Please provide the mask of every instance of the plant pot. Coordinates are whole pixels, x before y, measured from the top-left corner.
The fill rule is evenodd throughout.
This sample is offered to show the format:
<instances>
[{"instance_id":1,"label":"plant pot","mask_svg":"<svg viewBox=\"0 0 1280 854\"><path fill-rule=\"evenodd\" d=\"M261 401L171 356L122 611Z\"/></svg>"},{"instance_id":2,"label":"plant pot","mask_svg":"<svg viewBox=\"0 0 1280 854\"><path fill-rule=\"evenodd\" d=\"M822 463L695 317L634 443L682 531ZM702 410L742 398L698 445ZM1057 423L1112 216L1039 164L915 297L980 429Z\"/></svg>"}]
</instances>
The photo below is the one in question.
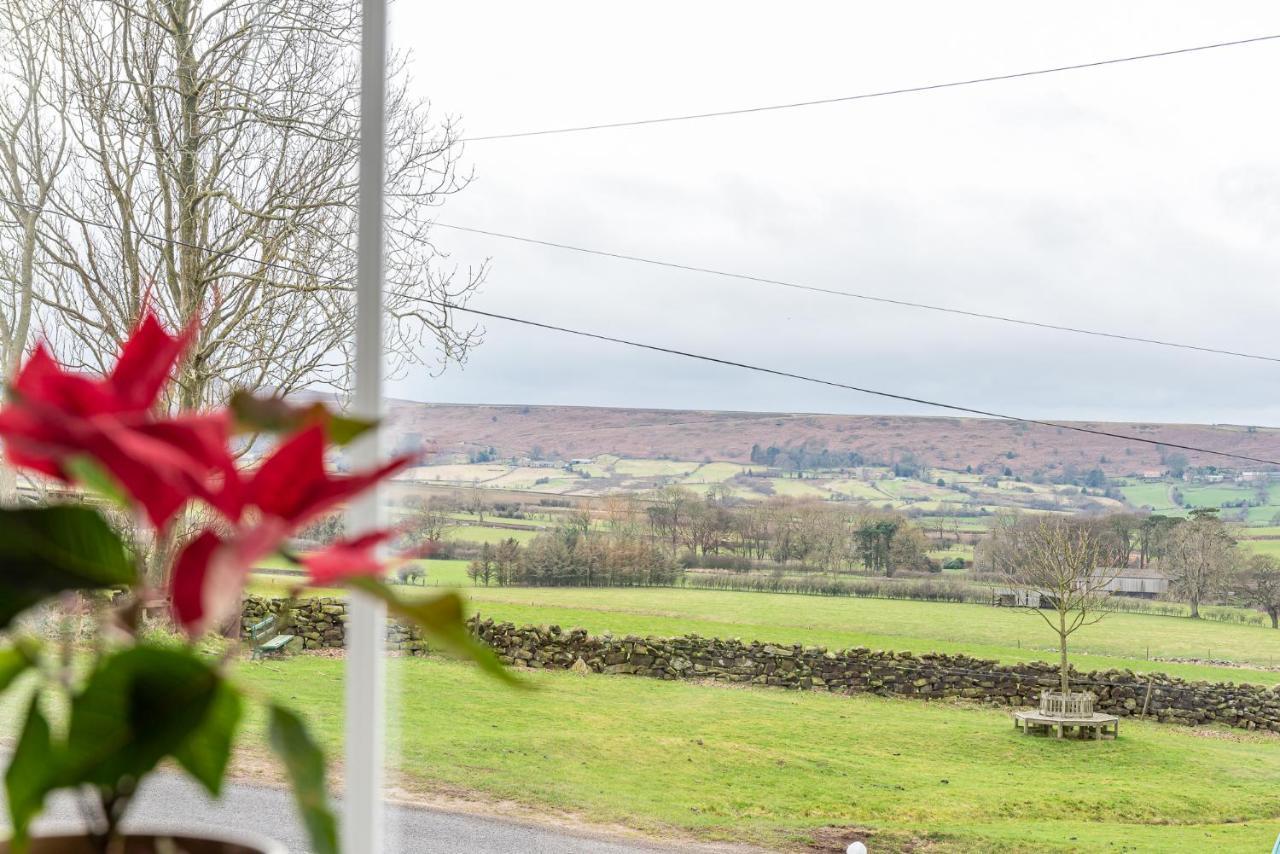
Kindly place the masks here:
<instances>
[{"instance_id":1,"label":"plant pot","mask_svg":"<svg viewBox=\"0 0 1280 854\"><path fill-rule=\"evenodd\" d=\"M218 832L217 837L200 832L196 835L178 832L148 832L144 830L126 835L123 847L109 848L110 854L289 854L285 847L273 841L239 832L232 834ZM33 836L28 850L29 854L104 854L92 838L80 833ZM8 841L0 842L0 854L9 854L10 846Z\"/></svg>"}]
</instances>

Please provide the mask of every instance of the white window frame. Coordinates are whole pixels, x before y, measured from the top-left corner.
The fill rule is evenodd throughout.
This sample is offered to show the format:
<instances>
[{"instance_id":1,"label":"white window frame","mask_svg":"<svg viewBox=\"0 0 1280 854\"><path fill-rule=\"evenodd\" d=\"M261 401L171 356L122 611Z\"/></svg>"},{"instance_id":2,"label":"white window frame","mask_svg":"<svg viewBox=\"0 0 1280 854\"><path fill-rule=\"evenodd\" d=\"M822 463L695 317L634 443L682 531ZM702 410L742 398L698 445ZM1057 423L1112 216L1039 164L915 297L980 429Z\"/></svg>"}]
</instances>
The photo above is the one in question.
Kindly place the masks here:
<instances>
[{"instance_id":1,"label":"white window frame","mask_svg":"<svg viewBox=\"0 0 1280 854\"><path fill-rule=\"evenodd\" d=\"M382 326L383 322L383 216L385 164L384 135L386 44L386 0L362 0L360 123L354 392L352 406L358 415L376 418L383 412ZM386 605L365 594L353 591L346 631L345 690L345 779L341 831L344 852L376 854L384 850L383 780L385 707L385 645ZM349 511L349 527L354 535L380 526L382 513L381 493L377 488L353 503ZM380 453L378 430L367 433L352 449L352 462L360 468L377 465Z\"/></svg>"}]
</instances>

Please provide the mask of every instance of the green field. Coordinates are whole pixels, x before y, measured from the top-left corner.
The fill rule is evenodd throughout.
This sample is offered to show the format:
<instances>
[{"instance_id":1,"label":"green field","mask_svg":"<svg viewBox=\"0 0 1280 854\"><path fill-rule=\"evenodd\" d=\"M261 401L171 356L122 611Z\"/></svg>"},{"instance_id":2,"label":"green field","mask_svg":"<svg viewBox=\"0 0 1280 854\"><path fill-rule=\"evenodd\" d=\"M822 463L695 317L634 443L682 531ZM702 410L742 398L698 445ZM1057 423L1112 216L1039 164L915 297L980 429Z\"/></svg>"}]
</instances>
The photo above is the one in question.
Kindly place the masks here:
<instances>
[{"instance_id":1,"label":"green field","mask_svg":"<svg viewBox=\"0 0 1280 854\"><path fill-rule=\"evenodd\" d=\"M594 633L676 636L687 634L844 648L862 646L880 649L961 653L1008 662L1052 659L1054 638L1038 616L1017 610L979 605L666 588L582 588L474 587L465 577L465 561L435 562L452 566L428 572L428 584L459 584L475 610L486 616L517 623L585 628ZM1158 670L1191 679L1280 684L1280 673L1243 667L1232 668L1149 660L1159 658L1209 658L1263 666L1280 665L1280 632L1259 626L1143 614L1116 613L1072 636L1074 666L1083 670L1125 668L1141 671ZM260 577L254 581L253 591L268 594L288 583Z\"/></svg>"},{"instance_id":2,"label":"green field","mask_svg":"<svg viewBox=\"0 0 1280 854\"><path fill-rule=\"evenodd\" d=\"M876 502L891 501L891 497L877 487L876 483L847 479L828 481L831 490L854 499Z\"/></svg>"},{"instance_id":3,"label":"green field","mask_svg":"<svg viewBox=\"0 0 1280 854\"><path fill-rule=\"evenodd\" d=\"M748 470L749 466L735 463L715 462L700 465L697 469L687 475L680 483L686 484L705 484L722 483Z\"/></svg>"},{"instance_id":4,"label":"green field","mask_svg":"<svg viewBox=\"0 0 1280 854\"><path fill-rule=\"evenodd\" d=\"M545 520L533 518L515 519L496 517L491 514L485 514L486 521L500 522L502 524L531 529L541 529L547 527L550 523ZM461 523L480 524L476 514L459 511L446 514L449 518Z\"/></svg>"},{"instance_id":5,"label":"green field","mask_svg":"<svg viewBox=\"0 0 1280 854\"><path fill-rule=\"evenodd\" d=\"M776 478L769 478L768 482L772 484L775 495L800 498L828 499L831 493L830 481L793 478Z\"/></svg>"},{"instance_id":6,"label":"green field","mask_svg":"<svg viewBox=\"0 0 1280 854\"><path fill-rule=\"evenodd\" d=\"M446 529L443 539L446 540L496 544L512 538L523 545L542 533L538 530L499 528L475 525L462 525Z\"/></svg>"},{"instance_id":7,"label":"green field","mask_svg":"<svg viewBox=\"0 0 1280 854\"><path fill-rule=\"evenodd\" d=\"M1201 730L1126 721L1116 742L1076 743L1016 736L1004 711L949 702L925 702L563 673L527 672L537 692L511 692L464 664L433 658L389 661L392 689L391 762L407 790L461 789L473 798L515 800L533 809L567 810L588 820L624 824L662 837L741 841L800 851L829 828L866 828L874 851L1003 852L1266 850L1280 830L1280 738L1215 728ZM497 619L643 635L697 634L779 642L965 653L1007 661L1051 658L1051 637L1036 615L986 606L679 589L474 588L465 579L466 561L430 561L429 579L463 585L473 610ZM1280 632L1253 626L1136 614L1115 614L1077 634L1075 666L1161 670L1188 678L1276 684L1280 672L1143 661L1147 643L1153 656L1206 657L1264 664L1280 657ZM341 661L301 656L240 669L250 683L311 713L323 740L334 746L340 737Z\"/></svg>"},{"instance_id":8,"label":"green field","mask_svg":"<svg viewBox=\"0 0 1280 854\"><path fill-rule=\"evenodd\" d=\"M1266 851L1280 829L1280 740L1263 736L1126 722L1117 742L1079 743L1016 736L1004 712L951 704L663 682L649 679L532 672L525 677L539 690L522 693L501 687L470 666L438 659L394 659L388 663L392 695L389 760L410 791L446 787L628 825L657 835L754 842L772 847L804 848L819 827L867 828L872 850L953 852L1184 851ZM241 666L239 676L255 689L281 698L308 714L319 737L334 753L341 737L342 662L302 655L285 661ZM248 728L258 736L263 722L254 714Z\"/></svg>"},{"instance_id":9,"label":"green field","mask_svg":"<svg viewBox=\"0 0 1280 854\"><path fill-rule=\"evenodd\" d=\"M1169 497L1169 485L1164 483L1142 483L1121 487L1120 490L1128 502L1136 507L1150 506L1157 510L1165 510L1176 509Z\"/></svg>"},{"instance_id":10,"label":"green field","mask_svg":"<svg viewBox=\"0 0 1280 854\"><path fill-rule=\"evenodd\" d=\"M613 470L615 474L636 477L683 477L691 473L701 465L697 462L687 461L644 459L620 459L614 463Z\"/></svg>"},{"instance_id":11,"label":"green field","mask_svg":"<svg viewBox=\"0 0 1280 854\"><path fill-rule=\"evenodd\" d=\"M1198 486L1193 485L1178 486L1184 496L1186 504L1191 506L1218 507L1225 503L1251 499L1256 495L1252 488L1244 487L1209 485Z\"/></svg>"},{"instance_id":12,"label":"green field","mask_svg":"<svg viewBox=\"0 0 1280 854\"><path fill-rule=\"evenodd\" d=\"M1244 539L1239 542L1240 548L1249 552L1270 555L1274 557L1280 558L1280 539L1274 540L1256 540Z\"/></svg>"},{"instance_id":13,"label":"green field","mask_svg":"<svg viewBox=\"0 0 1280 854\"><path fill-rule=\"evenodd\" d=\"M959 652L1006 661L1042 660L1052 654L1053 637L1036 614L984 606L893 600L661 588L480 588L465 591L476 609L488 616L524 623L585 627L594 633L673 635L687 634L822 645L834 648L858 646L898 650ZM1116 613L1072 636L1077 666L1084 670L1123 666L1138 670L1159 670L1192 678L1278 683L1280 673L1145 661L1148 646L1153 657L1208 658L1266 665L1280 662L1280 632L1268 628L1152 615Z\"/></svg>"}]
</instances>

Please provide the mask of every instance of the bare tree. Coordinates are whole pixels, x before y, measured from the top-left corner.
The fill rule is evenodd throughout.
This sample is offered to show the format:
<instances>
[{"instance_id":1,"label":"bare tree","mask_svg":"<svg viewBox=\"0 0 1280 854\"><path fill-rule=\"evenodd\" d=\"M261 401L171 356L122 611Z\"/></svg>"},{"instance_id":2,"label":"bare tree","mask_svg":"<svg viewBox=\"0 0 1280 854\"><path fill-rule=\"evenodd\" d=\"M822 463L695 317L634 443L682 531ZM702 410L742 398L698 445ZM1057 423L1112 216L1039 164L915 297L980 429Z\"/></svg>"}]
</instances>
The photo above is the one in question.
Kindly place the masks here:
<instances>
[{"instance_id":1,"label":"bare tree","mask_svg":"<svg viewBox=\"0 0 1280 854\"><path fill-rule=\"evenodd\" d=\"M1227 527L1214 511L1201 509L1191 512L1191 518L1175 527L1170 534L1160 566L1169 579L1172 591L1187 600L1191 610L1190 617L1199 619L1199 604L1220 592L1231 572L1236 557L1235 541Z\"/></svg>"},{"instance_id":2,"label":"bare tree","mask_svg":"<svg viewBox=\"0 0 1280 854\"><path fill-rule=\"evenodd\" d=\"M38 266L42 260L38 252L38 228L55 180L67 164L67 136L59 99L62 91L58 78L60 72L50 36L50 13L53 0L33 0L0 5L0 381L12 378L29 344L37 307ZM17 471L0 463L0 502L13 500L17 484Z\"/></svg>"},{"instance_id":3,"label":"bare tree","mask_svg":"<svg viewBox=\"0 0 1280 854\"><path fill-rule=\"evenodd\" d=\"M450 514L450 502L434 496L422 502L407 519L403 526L407 537L415 546L440 541L447 530L458 523Z\"/></svg>"},{"instance_id":4,"label":"bare tree","mask_svg":"<svg viewBox=\"0 0 1280 854\"><path fill-rule=\"evenodd\" d=\"M1038 593L1040 602L1030 604L1027 609L1043 618L1058 637L1060 657L1060 686L1063 694L1070 694L1068 637L1081 628L1096 623L1109 612L1109 586L1118 573L1116 552L1096 523L1055 516L1001 518L992 532L986 553L994 568L1014 587Z\"/></svg>"},{"instance_id":5,"label":"bare tree","mask_svg":"<svg viewBox=\"0 0 1280 854\"><path fill-rule=\"evenodd\" d=\"M1258 607L1269 616L1273 629L1280 628L1280 561L1271 555L1253 554L1249 559L1244 570L1238 578L1237 592L1246 604Z\"/></svg>"},{"instance_id":6,"label":"bare tree","mask_svg":"<svg viewBox=\"0 0 1280 854\"><path fill-rule=\"evenodd\" d=\"M0 11L0 113L0 210L4 213L0 225L0 291L0 367L6 380L12 377L28 344L36 307L37 266L42 260L38 253L38 226L56 180L68 162L68 151L59 64L56 59L50 21L52 2L33 0L29 3L6 3Z\"/></svg>"},{"instance_id":7,"label":"bare tree","mask_svg":"<svg viewBox=\"0 0 1280 854\"><path fill-rule=\"evenodd\" d=\"M60 353L96 368L148 304L175 325L200 317L200 335L178 378L177 404L197 407L218 400L235 386L286 391L310 384L346 386L352 321L358 137L358 0L328 0L215 3L210 0L115 0L109 3L54 1L72 163L50 192L49 206L64 216L41 218L38 248L50 270L41 297L55 322ZM431 241L429 211L469 180L458 169L459 144L452 122L433 124L425 104L408 94L404 56L391 63L388 99L387 348L395 367L426 357L439 368L465 357L478 332L458 327L445 303L463 303L482 277L482 268L456 279Z\"/></svg>"}]
</instances>

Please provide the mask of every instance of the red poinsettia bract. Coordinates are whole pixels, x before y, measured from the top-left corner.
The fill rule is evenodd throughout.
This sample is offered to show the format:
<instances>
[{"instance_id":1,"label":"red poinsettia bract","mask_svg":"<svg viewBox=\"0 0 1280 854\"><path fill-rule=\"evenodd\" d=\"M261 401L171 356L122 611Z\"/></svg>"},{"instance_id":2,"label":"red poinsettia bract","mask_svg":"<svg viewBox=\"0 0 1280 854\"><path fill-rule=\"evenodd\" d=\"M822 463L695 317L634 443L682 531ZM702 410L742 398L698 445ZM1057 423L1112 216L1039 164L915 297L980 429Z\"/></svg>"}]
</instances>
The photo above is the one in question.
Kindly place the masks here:
<instances>
[{"instance_id":1,"label":"red poinsettia bract","mask_svg":"<svg viewBox=\"0 0 1280 854\"><path fill-rule=\"evenodd\" d=\"M78 463L86 460L108 475L126 498L161 532L188 502L201 502L222 516L183 547L173 563L170 589L175 616L188 631L196 632L217 624L234 610L249 571L258 560L280 549L288 537L324 512L362 492L411 462L406 456L374 469L345 476L329 476L324 465L326 434L322 425L307 426L286 437L256 471L240 472L230 447L234 421L230 412L164 414L158 398L196 332L194 325L173 336L148 312L125 343L113 369L103 378L64 370L43 345L37 346L18 374L0 414L0 433L9 462L70 483L84 475ZM329 584L354 576L375 575L383 571L374 550L390 536L382 531L340 543L302 560L317 583Z\"/></svg>"},{"instance_id":2,"label":"red poinsettia bract","mask_svg":"<svg viewBox=\"0 0 1280 854\"><path fill-rule=\"evenodd\" d=\"M64 370L43 345L38 345L16 376L0 416L0 437L5 438L6 454L12 464L67 482L75 480L74 461L86 457L106 472L157 528L164 528L184 503L200 498L232 518L240 511L229 448L230 419L224 414L157 417L154 412L163 384L195 332L192 326L177 336L168 335L153 314L147 315L126 343L113 371L104 379Z\"/></svg>"}]
</instances>

